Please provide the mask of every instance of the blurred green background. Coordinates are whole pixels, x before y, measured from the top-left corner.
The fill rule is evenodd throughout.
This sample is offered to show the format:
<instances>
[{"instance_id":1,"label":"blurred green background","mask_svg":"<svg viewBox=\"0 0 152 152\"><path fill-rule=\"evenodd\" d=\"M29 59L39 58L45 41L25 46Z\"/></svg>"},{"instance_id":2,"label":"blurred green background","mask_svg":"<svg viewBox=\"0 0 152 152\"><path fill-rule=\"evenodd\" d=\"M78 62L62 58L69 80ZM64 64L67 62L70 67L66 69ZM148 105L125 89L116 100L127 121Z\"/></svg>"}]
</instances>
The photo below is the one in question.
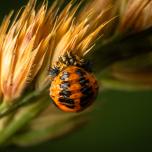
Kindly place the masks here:
<instances>
[{"instance_id":1,"label":"blurred green background","mask_svg":"<svg viewBox=\"0 0 152 152\"><path fill-rule=\"evenodd\" d=\"M89 152L96 151L111 152L116 151L125 152L148 151L152 151L152 146L151 142L152 136L152 124L151 120L152 116L152 101L151 103L152 97L151 92L129 92L109 90L108 91L104 91L98 99L96 108L92 114L91 120L89 124L70 134L64 137L38 145L33 147L25 148L21 148L11 147L2 151L3 152L31 152L35 151L40 152L60 152L64 151L69 152L78 152L85 151Z\"/></svg>"},{"instance_id":2,"label":"blurred green background","mask_svg":"<svg viewBox=\"0 0 152 152\"><path fill-rule=\"evenodd\" d=\"M152 151L152 121L151 123L152 117L152 96L151 91L130 92L111 90L107 90L102 93L99 97L96 103L97 105L94 111L91 115L91 120L87 125L80 129L64 137L43 143L32 147L26 148L9 147L9 148L0 149L0 152L31 152L35 151L40 152L47 152L54 151L52 152L65 151L67 152L88 151L88 152L95 151L111 152L116 151L128 152L143 151ZM1 0L0 5L0 19L2 19L9 11L13 9L17 9L28 1L14 0Z\"/></svg>"}]
</instances>

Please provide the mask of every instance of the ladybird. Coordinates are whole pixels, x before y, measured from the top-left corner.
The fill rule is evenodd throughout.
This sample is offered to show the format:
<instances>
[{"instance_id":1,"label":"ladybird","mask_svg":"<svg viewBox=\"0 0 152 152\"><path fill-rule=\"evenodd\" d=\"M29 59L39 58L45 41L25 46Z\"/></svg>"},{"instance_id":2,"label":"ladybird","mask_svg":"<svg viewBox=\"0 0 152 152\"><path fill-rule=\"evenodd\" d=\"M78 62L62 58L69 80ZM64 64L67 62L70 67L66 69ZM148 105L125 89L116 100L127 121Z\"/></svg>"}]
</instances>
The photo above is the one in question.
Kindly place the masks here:
<instances>
[{"instance_id":1,"label":"ladybird","mask_svg":"<svg viewBox=\"0 0 152 152\"><path fill-rule=\"evenodd\" d=\"M50 74L52 81L51 80L50 92L50 96L54 102L57 107L63 111L68 112L78 112L83 110L90 106L92 104L96 97L98 92L98 86L97 81L94 75L92 74L89 62L84 61L84 59L70 53L67 54L59 58L59 60L55 65L54 67L50 69Z\"/></svg>"}]
</instances>

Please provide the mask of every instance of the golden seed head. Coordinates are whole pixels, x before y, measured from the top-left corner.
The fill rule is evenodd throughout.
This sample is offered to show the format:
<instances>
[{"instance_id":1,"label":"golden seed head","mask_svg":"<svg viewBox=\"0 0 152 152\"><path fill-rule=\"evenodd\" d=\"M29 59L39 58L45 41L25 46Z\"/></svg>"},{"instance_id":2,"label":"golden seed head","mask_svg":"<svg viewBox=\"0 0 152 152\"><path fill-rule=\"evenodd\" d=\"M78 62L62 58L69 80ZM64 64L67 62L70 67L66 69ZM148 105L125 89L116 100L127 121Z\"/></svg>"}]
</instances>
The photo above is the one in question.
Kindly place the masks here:
<instances>
[{"instance_id":1,"label":"golden seed head","mask_svg":"<svg viewBox=\"0 0 152 152\"><path fill-rule=\"evenodd\" d=\"M78 16L76 13L80 5L80 4L73 6L73 1L71 1L59 14L58 9L58 4L56 1L49 9L47 2L43 2L39 8L35 10L36 0L30 0L24 10L20 10L12 22L10 21L13 13L11 12L3 21L0 27L0 92L0 96L2 97L7 101L11 101L17 98L22 94L26 87L31 85L37 88L41 88L48 80L48 67L53 65L57 61L59 56L61 56L68 51L76 54L80 56L84 56L89 51L90 51L96 39L101 36L101 31L108 22L105 18L102 22L104 11L100 10L96 11L92 6L87 12L80 13ZM91 19L90 16L93 16L94 19ZM33 85L32 80L35 80ZM89 6L87 4L86 8Z\"/></svg>"},{"instance_id":2,"label":"golden seed head","mask_svg":"<svg viewBox=\"0 0 152 152\"><path fill-rule=\"evenodd\" d=\"M122 31L126 31L130 30L135 31L139 31L147 28L151 26L152 24L152 19L151 21L152 13L151 9L152 7L152 1L148 0L137 0L131 1L133 0L128 0L126 1L120 1L120 7L118 8L122 8L124 9L120 10L120 25L119 30Z\"/></svg>"}]
</instances>

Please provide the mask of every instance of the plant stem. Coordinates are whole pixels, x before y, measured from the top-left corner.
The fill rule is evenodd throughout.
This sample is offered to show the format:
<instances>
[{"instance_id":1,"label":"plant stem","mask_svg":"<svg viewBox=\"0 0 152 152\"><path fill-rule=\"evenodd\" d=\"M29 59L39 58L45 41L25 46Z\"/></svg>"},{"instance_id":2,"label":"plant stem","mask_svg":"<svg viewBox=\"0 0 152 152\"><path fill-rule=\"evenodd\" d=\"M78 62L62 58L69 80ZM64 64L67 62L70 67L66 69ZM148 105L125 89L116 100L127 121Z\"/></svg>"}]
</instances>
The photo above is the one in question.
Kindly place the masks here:
<instances>
[{"instance_id":1,"label":"plant stem","mask_svg":"<svg viewBox=\"0 0 152 152\"><path fill-rule=\"evenodd\" d=\"M44 141L44 140L56 138L63 135L72 130L77 128L78 126L78 129L80 125L84 125L87 121L88 120L87 115L85 116L84 114L80 116L74 115L69 115L64 117L64 119L62 118L58 120L58 119L49 126L45 128L42 128L38 130L32 130L16 136L12 138L13 143L15 143L22 146L31 145Z\"/></svg>"},{"instance_id":2,"label":"plant stem","mask_svg":"<svg viewBox=\"0 0 152 152\"><path fill-rule=\"evenodd\" d=\"M32 104L27 105L29 106L25 106L25 107L20 109L17 115L18 116L13 118L15 119L12 119L8 125L4 130L0 132L0 145L6 144L4 143L9 139L11 139L9 138L17 132L15 131L17 131L25 125L39 113L48 105L48 102L46 102L46 98L42 98L44 99L40 99L39 101Z\"/></svg>"},{"instance_id":3,"label":"plant stem","mask_svg":"<svg viewBox=\"0 0 152 152\"><path fill-rule=\"evenodd\" d=\"M14 104L10 105L9 105L4 102L0 105L0 118L4 116L18 108L26 104L37 101L36 98L40 98L38 97L41 96L43 93L43 95L47 93L47 89L45 86L44 88L38 91L37 90L32 92L29 94L25 95L23 99L17 99Z\"/></svg>"},{"instance_id":4,"label":"plant stem","mask_svg":"<svg viewBox=\"0 0 152 152\"><path fill-rule=\"evenodd\" d=\"M135 83L126 82L113 78L102 78L102 79L101 83L105 90L106 89L111 89L120 90L131 91L135 91L139 90L137 91L143 90L141 91L146 90L150 90L152 89L151 85L146 84L145 86L145 84Z\"/></svg>"}]
</instances>

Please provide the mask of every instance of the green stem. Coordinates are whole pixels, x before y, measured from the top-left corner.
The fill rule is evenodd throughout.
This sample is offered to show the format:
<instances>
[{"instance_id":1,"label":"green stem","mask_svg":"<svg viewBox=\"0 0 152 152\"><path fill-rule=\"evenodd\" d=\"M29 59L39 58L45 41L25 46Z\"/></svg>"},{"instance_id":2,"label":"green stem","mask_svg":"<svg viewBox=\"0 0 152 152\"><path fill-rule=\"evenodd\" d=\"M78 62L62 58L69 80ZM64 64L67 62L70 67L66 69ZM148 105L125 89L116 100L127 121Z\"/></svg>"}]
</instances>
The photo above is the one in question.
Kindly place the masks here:
<instances>
[{"instance_id":1,"label":"green stem","mask_svg":"<svg viewBox=\"0 0 152 152\"><path fill-rule=\"evenodd\" d=\"M18 136L13 137L12 141L18 145L20 145L24 146L29 145L27 146L34 144L44 141L48 139L51 139L56 138L63 135L72 130L75 129L81 125L85 125L83 124L87 122L88 119L86 114L85 116L84 114L80 116L74 115L70 115L67 117L62 118L58 121L57 119L55 122L56 123L49 124L51 125L45 128L42 128L38 130L33 130L26 132L22 134L16 135Z\"/></svg>"},{"instance_id":2,"label":"green stem","mask_svg":"<svg viewBox=\"0 0 152 152\"><path fill-rule=\"evenodd\" d=\"M131 91L135 91L140 90L138 91L143 90L152 90L152 86L147 84L143 84L137 83L126 82L113 78L102 78L102 79L101 83L104 89L111 89L120 90Z\"/></svg>"},{"instance_id":3,"label":"green stem","mask_svg":"<svg viewBox=\"0 0 152 152\"><path fill-rule=\"evenodd\" d=\"M6 141L20 129L26 125L31 120L47 106L48 106L48 102L46 102L46 98L42 98L44 99L40 99L40 101L34 103L24 107L23 109L22 107L16 117L13 118L15 119L12 119L8 125L4 130L0 132L0 145L6 144L5 143Z\"/></svg>"},{"instance_id":4,"label":"green stem","mask_svg":"<svg viewBox=\"0 0 152 152\"><path fill-rule=\"evenodd\" d=\"M37 101L36 98L39 98L43 93L43 95L47 93L47 87L46 85L43 89L34 91L29 94L25 95L26 96L22 99L17 99L14 104L10 105L6 104L8 103L3 102L0 106L0 118L15 110L20 107L24 105L28 105L26 104Z\"/></svg>"}]
</instances>

